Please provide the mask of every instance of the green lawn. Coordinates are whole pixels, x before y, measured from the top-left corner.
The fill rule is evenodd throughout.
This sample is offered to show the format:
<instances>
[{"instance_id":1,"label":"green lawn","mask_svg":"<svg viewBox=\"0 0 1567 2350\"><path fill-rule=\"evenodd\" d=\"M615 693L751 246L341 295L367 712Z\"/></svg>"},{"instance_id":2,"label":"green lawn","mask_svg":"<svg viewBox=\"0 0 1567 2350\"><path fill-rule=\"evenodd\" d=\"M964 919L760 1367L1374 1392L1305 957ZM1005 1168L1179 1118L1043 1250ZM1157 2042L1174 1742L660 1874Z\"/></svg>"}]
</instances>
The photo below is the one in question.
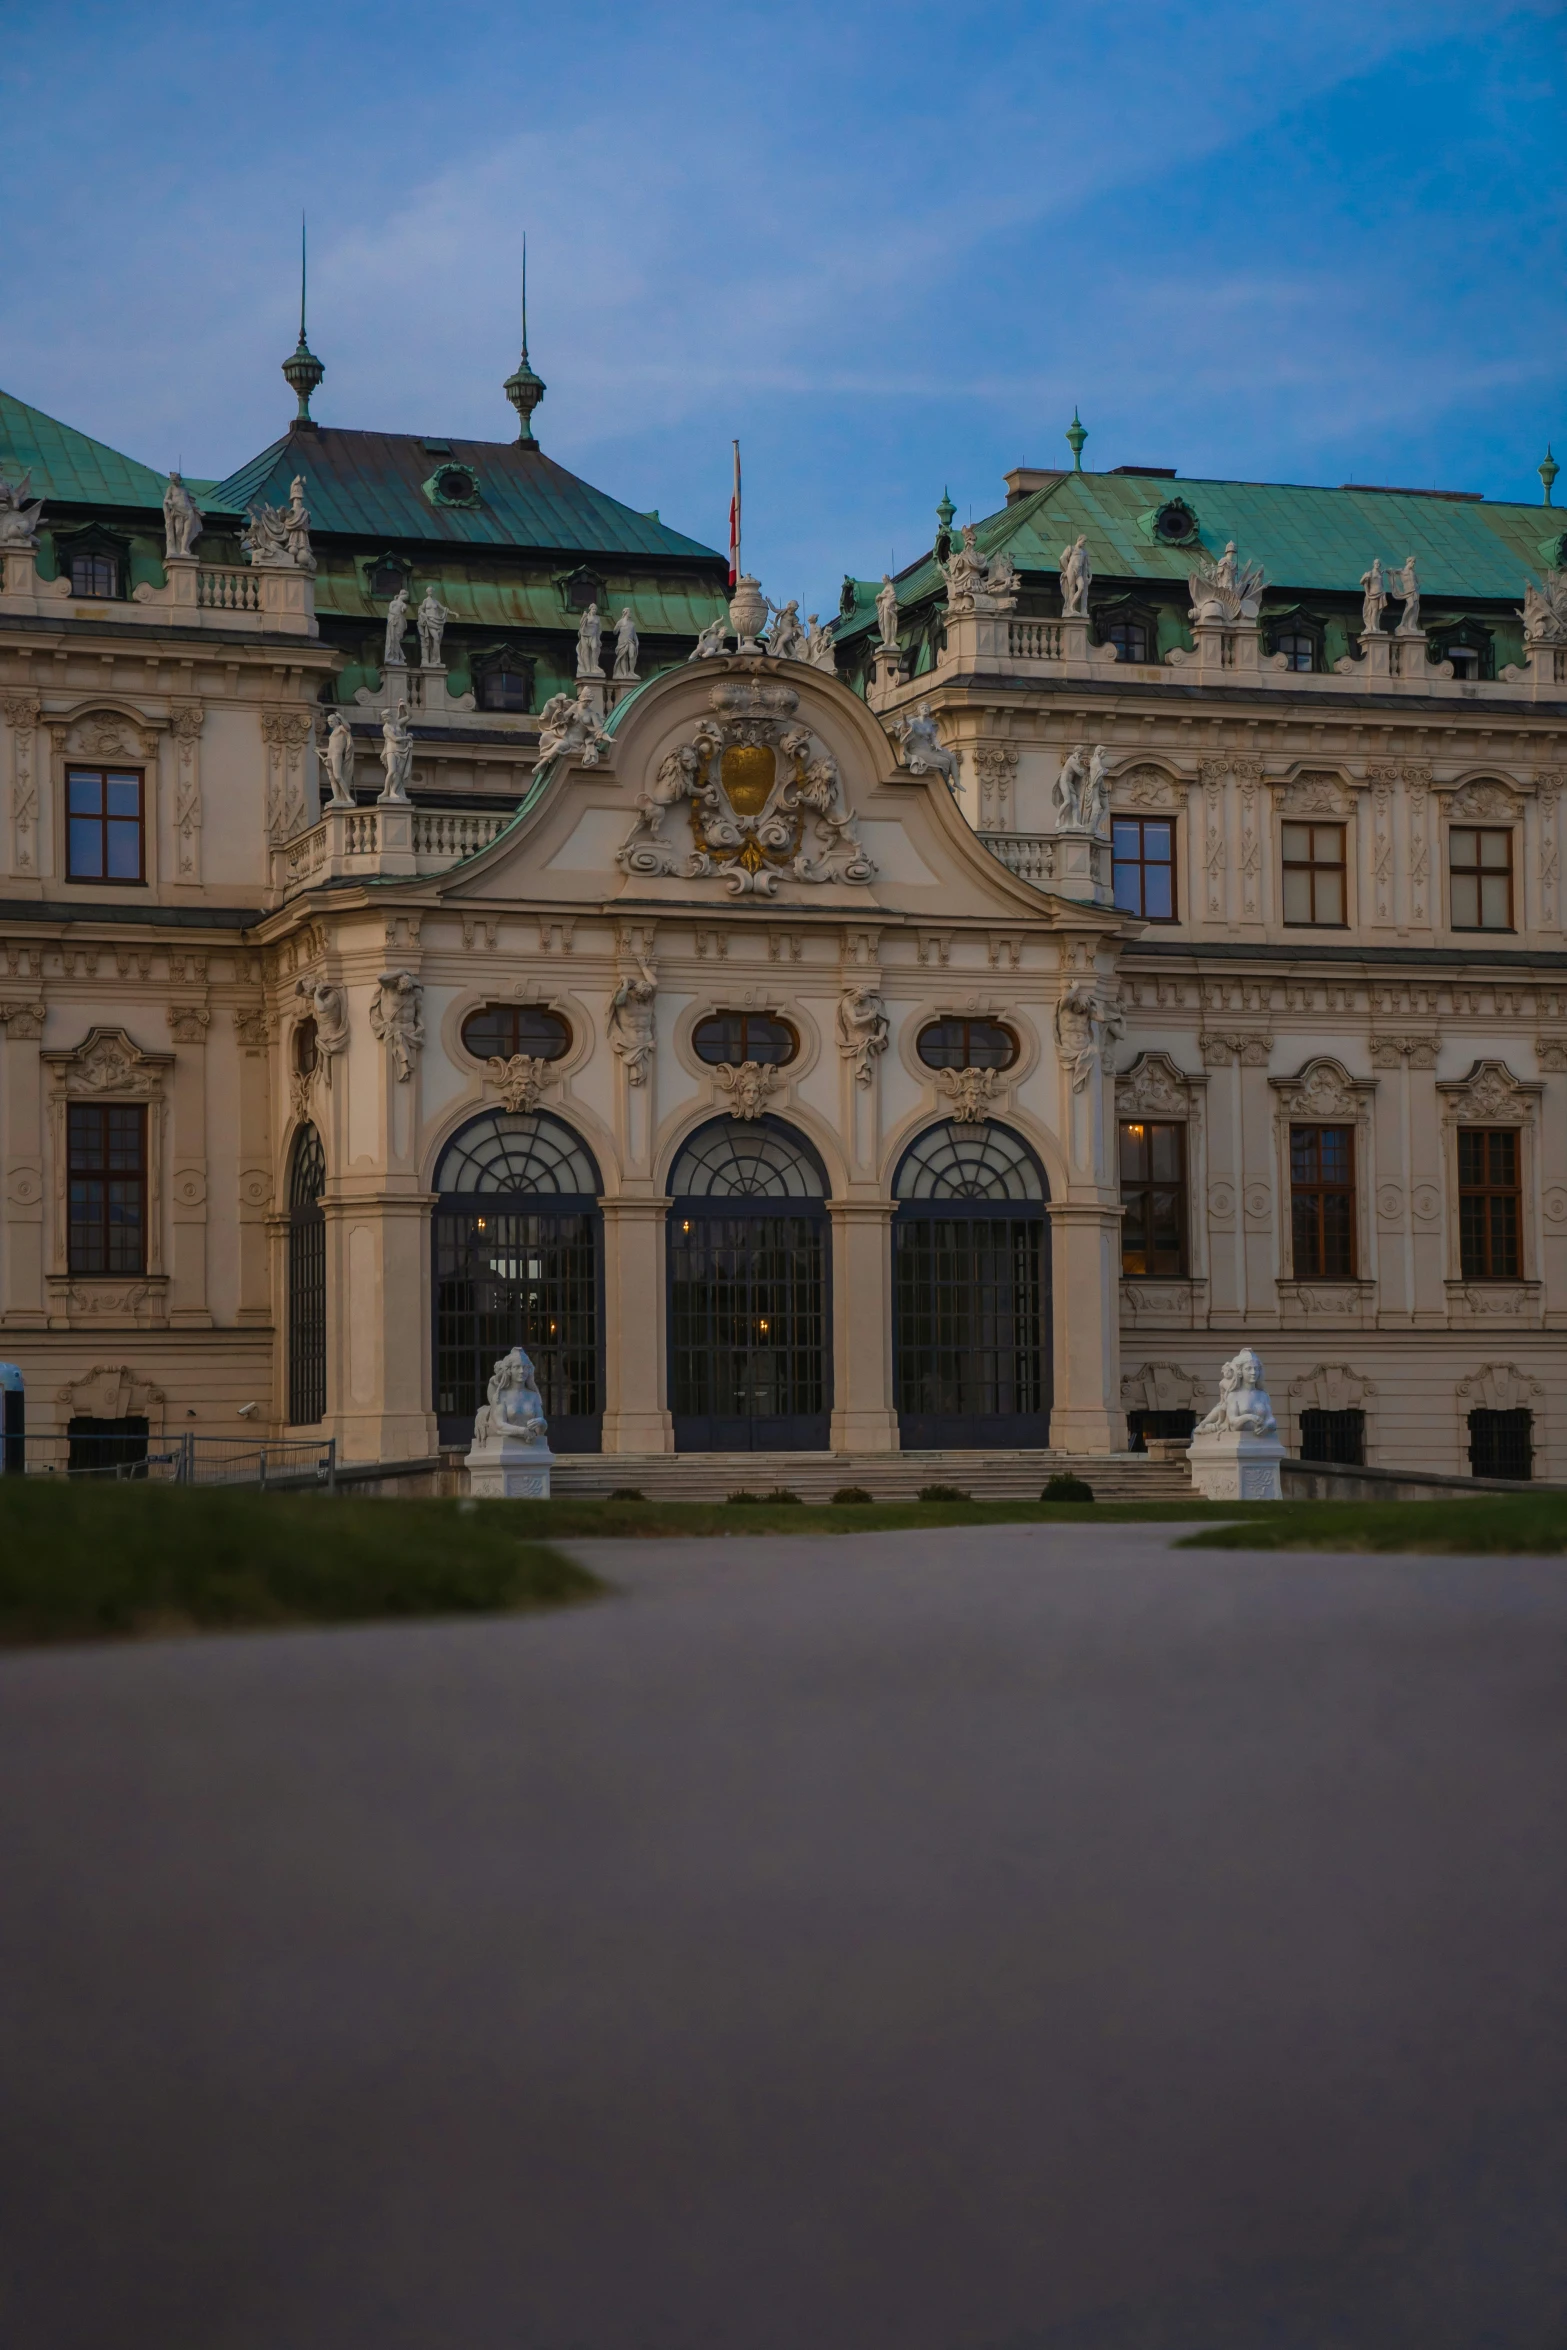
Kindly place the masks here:
<instances>
[{"instance_id":1,"label":"green lawn","mask_svg":"<svg viewBox=\"0 0 1567 2350\"><path fill-rule=\"evenodd\" d=\"M81 1480L2 1478L0 1482L0 1644L67 1641L186 1630L361 1622L378 1619L512 1612L594 1596L603 1586L572 1561L529 1537L513 1505L411 1500L402 1503Z\"/></svg>"},{"instance_id":2,"label":"green lawn","mask_svg":"<svg viewBox=\"0 0 1567 2350\"><path fill-rule=\"evenodd\" d=\"M1437 1501L1356 1503L1304 1502L1275 1505L1243 1521L1209 1528L1185 1537L1180 1546L1366 1552L1476 1553L1560 1553L1567 1549L1567 1496L1458 1496Z\"/></svg>"},{"instance_id":3,"label":"green lawn","mask_svg":"<svg viewBox=\"0 0 1567 2350\"><path fill-rule=\"evenodd\" d=\"M833 1505L779 1504L724 1504L561 1499L548 1501L516 1501L503 1504L531 1534L543 1539L594 1536L674 1537L747 1535L768 1533L840 1535L866 1531L1015 1523L1085 1523L1233 1519L1240 1505L1190 1501L1045 1505L1035 1501L898 1502Z\"/></svg>"}]
</instances>

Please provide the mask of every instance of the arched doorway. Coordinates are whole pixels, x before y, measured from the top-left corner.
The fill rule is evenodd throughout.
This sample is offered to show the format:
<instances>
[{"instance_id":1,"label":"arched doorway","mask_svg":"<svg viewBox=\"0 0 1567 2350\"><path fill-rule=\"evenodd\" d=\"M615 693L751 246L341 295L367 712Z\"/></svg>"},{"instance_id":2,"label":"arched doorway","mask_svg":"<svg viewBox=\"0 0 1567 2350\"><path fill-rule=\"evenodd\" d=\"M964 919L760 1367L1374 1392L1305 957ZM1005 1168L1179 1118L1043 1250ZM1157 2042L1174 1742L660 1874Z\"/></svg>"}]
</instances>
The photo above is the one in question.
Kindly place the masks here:
<instances>
[{"instance_id":1,"label":"arched doorway","mask_svg":"<svg viewBox=\"0 0 1567 2350\"><path fill-rule=\"evenodd\" d=\"M324 1150L316 1127L306 1122L296 1136L289 1162L287 1252L287 1345L288 1423L300 1426L317 1425L326 1413L326 1276L325 1221L321 1202L325 1180Z\"/></svg>"},{"instance_id":2,"label":"arched doorway","mask_svg":"<svg viewBox=\"0 0 1567 2350\"><path fill-rule=\"evenodd\" d=\"M826 1181L820 1162L803 1138L776 1118L757 1120L719 1119L689 1138L671 1174L668 1254L670 1399L676 1450L721 1451L826 1449L831 1402Z\"/></svg>"},{"instance_id":3,"label":"arched doorway","mask_svg":"<svg viewBox=\"0 0 1567 2350\"><path fill-rule=\"evenodd\" d=\"M894 1179L895 1396L903 1448L1038 1446L1048 1441L1051 1380L1050 1255L1044 1171L1026 1143L1002 1125L947 1122L922 1132L907 1149Z\"/></svg>"},{"instance_id":4,"label":"arched doorway","mask_svg":"<svg viewBox=\"0 0 1567 2350\"><path fill-rule=\"evenodd\" d=\"M549 1114L496 1110L470 1121L444 1148L434 1176L434 1387L440 1441L453 1444L469 1438L495 1362L515 1344L524 1346L535 1365L553 1450L598 1451L603 1410L600 1179L587 1146L562 1122Z\"/></svg>"}]
</instances>

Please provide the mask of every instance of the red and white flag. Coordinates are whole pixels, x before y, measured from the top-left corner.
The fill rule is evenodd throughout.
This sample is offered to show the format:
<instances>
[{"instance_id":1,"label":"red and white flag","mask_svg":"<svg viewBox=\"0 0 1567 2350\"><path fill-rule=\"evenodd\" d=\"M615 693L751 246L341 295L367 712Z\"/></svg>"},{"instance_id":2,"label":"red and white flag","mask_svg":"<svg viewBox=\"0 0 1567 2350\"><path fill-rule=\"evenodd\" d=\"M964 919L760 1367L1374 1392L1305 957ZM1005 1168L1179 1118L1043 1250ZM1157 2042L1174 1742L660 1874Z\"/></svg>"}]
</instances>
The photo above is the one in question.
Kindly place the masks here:
<instances>
[{"instance_id":1,"label":"red and white flag","mask_svg":"<svg viewBox=\"0 0 1567 2350\"><path fill-rule=\"evenodd\" d=\"M738 439L733 441L733 485L729 517L729 587L736 587L740 574L741 538L741 469Z\"/></svg>"}]
</instances>

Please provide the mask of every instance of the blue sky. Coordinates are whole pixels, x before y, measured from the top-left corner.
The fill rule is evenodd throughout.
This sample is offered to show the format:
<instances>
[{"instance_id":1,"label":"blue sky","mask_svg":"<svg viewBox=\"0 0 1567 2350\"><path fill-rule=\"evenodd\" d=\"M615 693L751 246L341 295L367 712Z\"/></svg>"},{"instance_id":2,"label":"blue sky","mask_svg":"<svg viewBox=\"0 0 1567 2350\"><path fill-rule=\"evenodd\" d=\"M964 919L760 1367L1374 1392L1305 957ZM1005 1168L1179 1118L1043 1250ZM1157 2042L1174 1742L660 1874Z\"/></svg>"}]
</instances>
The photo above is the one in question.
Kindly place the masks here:
<instances>
[{"instance_id":1,"label":"blue sky","mask_svg":"<svg viewBox=\"0 0 1567 2350\"><path fill-rule=\"evenodd\" d=\"M1183 475L1455 487L1532 501L1547 438L1567 462L1566 14L1559 0L1520 4L1121 0L1119 5L706 6L406 5L404 0L114 6L7 0L0 57L6 257L0 384L152 464L222 474L277 436L292 406L277 369L295 340L299 209L311 220L311 343L329 370L316 410L325 423L507 437L522 229L529 231L531 357L550 388L535 424L551 454L611 492L715 544L724 537L730 435L745 453L747 560L771 591L831 605L843 570L873 575L927 547L944 484L964 517L996 508L1008 466L1068 461L1062 430L1080 404L1090 465L1174 464Z\"/></svg>"}]
</instances>

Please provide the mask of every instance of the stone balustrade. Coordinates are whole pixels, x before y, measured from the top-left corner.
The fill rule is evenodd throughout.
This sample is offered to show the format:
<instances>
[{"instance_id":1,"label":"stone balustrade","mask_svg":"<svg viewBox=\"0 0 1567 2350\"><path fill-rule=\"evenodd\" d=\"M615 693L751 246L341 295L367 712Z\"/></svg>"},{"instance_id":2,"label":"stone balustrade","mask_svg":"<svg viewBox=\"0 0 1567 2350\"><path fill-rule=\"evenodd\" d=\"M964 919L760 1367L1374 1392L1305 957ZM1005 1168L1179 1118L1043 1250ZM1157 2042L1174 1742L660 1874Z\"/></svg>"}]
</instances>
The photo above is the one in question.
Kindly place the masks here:
<instances>
[{"instance_id":1,"label":"stone balustrade","mask_svg":"<svg viewBox=\"0 0 1567 2350\"><path fill-rule=\"evenodd\" d=\"M510 820L510 811L420 809L376 803L365 807L327 809L317 823L273 852L274 884L286 899L303 890L342 880L421 876L443 871L486 848Z\"/></svg>"},{"instance_id":2,"label":"stone balustrade","mask_svg":"<svg viewBox=\"0 0 1567 2350\"><path fill-rule=\"evenodd\" d=\"M260 579L255 571L241 568L223 569L201 566L195 571L197 609L228 613L258 613L261 608Z\"/></svg>"},{"instance_id":3,"label":"stone balustrade","mask_svg":"<svg viewBox=\"0 0 1567 2350\"><path fill-rule=\"evenodd\" d=\"M1013 874L1036 886L1046 887L1055 880L1057 843L1055 835L1031 833L1008 833L980 832L977 836L987 850Z\"/></svg>"}]
</instances>

